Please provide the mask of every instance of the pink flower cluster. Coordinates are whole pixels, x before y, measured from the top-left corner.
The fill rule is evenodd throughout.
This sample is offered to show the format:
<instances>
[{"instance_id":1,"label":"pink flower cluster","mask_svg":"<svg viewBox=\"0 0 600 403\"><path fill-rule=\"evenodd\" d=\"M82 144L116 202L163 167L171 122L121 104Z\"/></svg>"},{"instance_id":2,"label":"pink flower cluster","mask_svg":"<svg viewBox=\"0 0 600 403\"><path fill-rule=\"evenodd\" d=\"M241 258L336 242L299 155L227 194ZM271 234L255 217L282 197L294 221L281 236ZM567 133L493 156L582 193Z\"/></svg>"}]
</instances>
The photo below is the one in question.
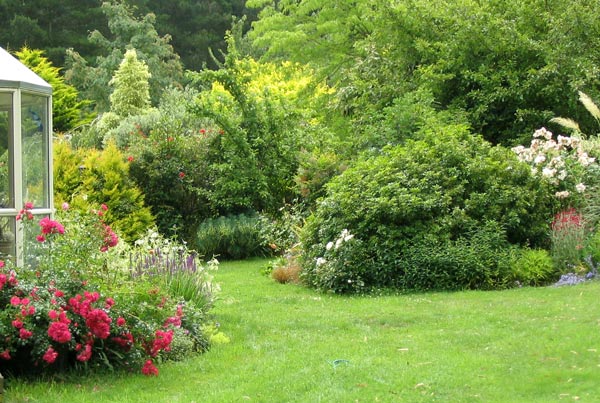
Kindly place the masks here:
<instances>
[{"instance_id":1,"label":"pink flower cluster","mask_svg":"<svg viewBox=\"0 0 600 403\"><path fill-rule=\"evenodd\" d=\"M100 249L102 252L106 252L110 247L115 247L118 243L118 237L115 233L111 228L110 226L106 225L104 225L104 233L103 244Z\"/></svg>"},{"instance_id":2,"label":"pink flower cluster","mask_svg":"<svg viewBox=\"0 0 600 403\"><path fill-rule=\"evenodd\" d=\"M100 252L106 252L110 248L116 246L118 243L118 237L111 227L103 222L103 218L104 214L108 211L108 207L106 204L102 204L100 209L96 213L100 219L102 224L103 238L103 242L100 248Z\"/></svg>"},{"instance_id":3,"label":"pink flower cluster","mask_svg":"<svg viewBox=\"0 0 600 403\"><path fill-rule=\"evenodd\" d=\"M63 225L56 221L52 220L47 217L45 217L40 220L39 224L41 228L41 233L36 238L39 242L43 242L47 239L48 235L57 234L64 234L65 230Z\"/></svg>"}]
</instances>

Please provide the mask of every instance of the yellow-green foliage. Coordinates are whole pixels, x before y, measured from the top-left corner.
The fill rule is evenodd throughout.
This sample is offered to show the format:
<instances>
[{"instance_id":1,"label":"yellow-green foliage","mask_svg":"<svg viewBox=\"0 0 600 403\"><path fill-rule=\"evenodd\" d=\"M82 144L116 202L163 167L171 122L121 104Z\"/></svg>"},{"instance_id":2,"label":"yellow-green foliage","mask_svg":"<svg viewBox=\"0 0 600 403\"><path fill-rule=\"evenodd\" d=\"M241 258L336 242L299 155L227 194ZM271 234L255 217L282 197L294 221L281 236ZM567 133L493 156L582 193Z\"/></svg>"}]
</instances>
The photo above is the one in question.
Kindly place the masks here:
<instances>
[{"instance_id":1,"label":"yellow-green foliage","mask_svg":"<svg viewBox=\"0 0 600 403\"><path fill-rule=\"evenodd\" d=\"M241 75L240 79L244 82L244 96L255 101L259 108L272 108L274 103L302 116L305 125L316 126L319 120L315 111L319 109L319 104L324 102L324 96L333 93L332 89L326 85L319 82L309 67L296 63L287 62L277 63L260 62L248 57L235 60L236 69ZM214 81L210 91L203 92L200 98L202 103L210 104L215 110L232 113L232 115L241 117L236 111L237 107L235 97L222 83Z\"/></svg>"},{"instance_id":2,"label":"yellow-green foliage","mask_svg":"<svg viewBox=\"0 0 600 403\"><path fill-rule=\"evenodd\" d=\"M109 208L105 215L105 221L110 225L127 241L134 241L150 227L155 223L150 211L144 204L144 197L139 188L130 180L128 163L122 154L112 142L102 151L94 149L82 149L74 150L65 142L57 142L54 147L55 206L59 209L63 202L68 202L72 207L85 211L105 203Z\"/></svg>"}]
</instances>

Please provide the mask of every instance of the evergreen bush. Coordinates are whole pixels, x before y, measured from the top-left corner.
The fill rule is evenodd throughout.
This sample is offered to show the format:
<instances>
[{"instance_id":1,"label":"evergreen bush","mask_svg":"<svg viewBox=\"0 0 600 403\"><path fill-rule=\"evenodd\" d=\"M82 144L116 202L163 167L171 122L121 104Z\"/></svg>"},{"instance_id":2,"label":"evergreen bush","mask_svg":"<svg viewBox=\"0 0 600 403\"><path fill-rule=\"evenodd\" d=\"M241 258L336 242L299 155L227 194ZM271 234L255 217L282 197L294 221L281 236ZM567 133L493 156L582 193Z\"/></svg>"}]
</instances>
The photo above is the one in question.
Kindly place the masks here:
<instances>
[{"instance_id":1,"label":"evergreen bush","mask_svg":"<svg viewBox=\"0 0 600 403\"><path fill-rule=\"evenodd\" d=\"M266 240L262 235L260 230L261 220L257 215L238 215L205 220L199 227L197 238L197 249L201 256L208 258L215 256L221 259L243 259L253 257L268 255L269 251Z\"/></svg>"},{"instance_id":2,"label":"evergreen bush","mask_svg":"<svg viewBox=\"0 0 600 403\"><path fill-rule=\"evenodd\" d=\"M492 273L468 273L463 270L476 270L483 258L477 254L474 241L485 234L491 235L486 223L494 223L504 238L495 240L501 245L548 245L548 219L552 210L552 198L539 180L532 176L530 168L519 161L511 151L488 143L461 126L447 126L423 132L423 140L409 140L403 145L384 149L381 155L363 159L331 181L327 188L327 194L308 221L302 232L304 277L311 285L334 291L348 291L348 280L353 284L364 283L361 287L399 286L403 288L492 288L504 284L504 254L491 247L488 262L495 261ZM344 228L352 234L359 250L344 263L325 271L316 264L326 259L327 245L336 240ZM419 271L435 263L437 280ZM405 267L410 260L415 261L415 269ZM445 255L447 248L454 249L453 255ZM413 279L406 274L418 271Z\"/></svg>"}]
</instances>

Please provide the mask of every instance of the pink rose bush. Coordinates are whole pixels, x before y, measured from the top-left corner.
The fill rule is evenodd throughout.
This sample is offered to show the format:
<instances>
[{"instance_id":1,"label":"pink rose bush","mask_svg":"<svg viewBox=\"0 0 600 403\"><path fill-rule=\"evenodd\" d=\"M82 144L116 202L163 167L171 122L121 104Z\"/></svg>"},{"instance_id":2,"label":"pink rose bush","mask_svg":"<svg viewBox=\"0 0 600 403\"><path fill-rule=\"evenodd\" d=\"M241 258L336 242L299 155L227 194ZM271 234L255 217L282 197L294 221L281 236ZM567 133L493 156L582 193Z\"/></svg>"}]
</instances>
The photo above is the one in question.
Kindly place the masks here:
<instances>
[{"instance_id":1,"label":"pink rose bush","mask_svg":"<svg viewBox=\"0 0 600 403\"><path fill-rule=\"evenodd\" d=\"M135 281L128 272L118 271L94 277L92 273L108 266L111 253L118 243L118 235L102 222L102 213L109 208L103 205L98 212L92 212L84 228L77 229L75 223L82 223L79 216L74 220L65 219L70 225L62 225L60 219L43 218L36 222L30 204L19 213L19 219L26 228L25 233L33 237L28 252L38 254L23 268L14 267L13 262L0 260L0 372L13 374L50 373L76 368L119 368L136 371L152 376L158 375L157 365L171 349L174 339L182 335L196 341L197 352L207 347L201 331L201 322L206 320L206 311L160 289L154 277L146 279L137 274ZM112 276L120 278L113 283L100 280ZM63 213L73 213L68 209L63 209Z\"/></svg>"}]
</instances>

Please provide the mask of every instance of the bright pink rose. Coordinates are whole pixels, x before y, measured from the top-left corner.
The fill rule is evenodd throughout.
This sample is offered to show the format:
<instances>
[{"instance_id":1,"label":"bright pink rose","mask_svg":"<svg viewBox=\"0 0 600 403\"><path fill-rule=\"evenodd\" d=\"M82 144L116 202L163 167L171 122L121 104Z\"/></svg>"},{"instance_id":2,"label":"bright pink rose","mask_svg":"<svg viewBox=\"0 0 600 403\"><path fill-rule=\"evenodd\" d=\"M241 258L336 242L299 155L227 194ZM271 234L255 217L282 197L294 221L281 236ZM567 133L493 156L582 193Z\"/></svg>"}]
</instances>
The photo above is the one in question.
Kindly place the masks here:
<instances>
[{"instance_id":1,"label":"bright pink rose","mask_svg":"<svg viewBox=\"0 0 600 403\"><path fill-rule=\"evenodd\" d=\"M156 368L151 360L147 360L144 365L142 369L142 373L145 375L150 376L158 376L158 369Z\"/></svg>"},{"instance_id":2,"label":"bright pink rose","mask_svg":"<svg viewBox=\"0 0 600 403\"><path fill-rule=\"evenodd\" d=\"M51 339L60 343L65 343L71 341L71 333L66 323L58 322L54 322L49 325L48 331L48 335Z\"/></svg>"},{"instance_id":3,"label":"bright pink rose","mask_svg":"<svg viewBox=\"0 0 600 403\"><path fill-rule=\"evenodd\" d=\"M43 356L43 360L47 363L50 364L54 363L57 357L58 357L58 353L50 346L46 351Z\"/></svg>"},{"instance_id":4,"label":"bright pink rose","mask_svg":"<svg viewBox=\"0 0 600 403\"><path fill-rule=\"evenodd\" d=\"M19 337L22 339L27 339L31 337L33 333L30 331L24 328L21 328L19 332Z\"/></svg>"}]
</instances>

